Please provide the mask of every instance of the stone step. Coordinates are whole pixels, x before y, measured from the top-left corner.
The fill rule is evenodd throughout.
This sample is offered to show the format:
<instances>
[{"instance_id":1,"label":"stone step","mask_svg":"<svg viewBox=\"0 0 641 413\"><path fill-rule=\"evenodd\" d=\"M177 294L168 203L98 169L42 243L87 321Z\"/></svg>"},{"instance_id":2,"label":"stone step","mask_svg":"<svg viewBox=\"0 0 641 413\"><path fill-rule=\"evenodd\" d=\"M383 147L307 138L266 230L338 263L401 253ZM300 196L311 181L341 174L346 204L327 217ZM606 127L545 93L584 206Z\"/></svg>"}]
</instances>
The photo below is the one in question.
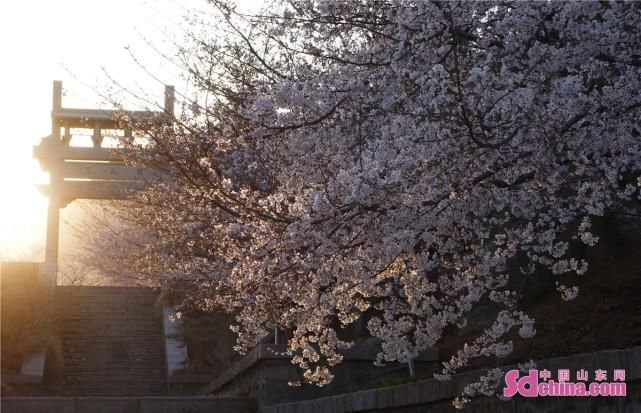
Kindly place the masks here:
<instances>
[{"instance_id":1,"label":"stone step","mask_svg":"<svg viewBox=\"0 0 641 413\"><path fill-rule=\"evenodd\" d=\"M148 306L115 306L114 307L106 306L101 307L97 306L93 306L84 308L80 305L75 307L83 311L73 314L71 318L89 318L101 314L105 311L109 311L112 316L121 316L129 318L147 318L156 316L156 312ZM132 313L133 310L139 311L135 313Z\"/></svg>"},{"instance_id":2,"label":"stone step","mask_svg":"<svg viewBox=\"0 0 641 413\"><path fill-rule=\"evenodd\" d=\"M136 334L124 335L116 335L116 327L111 328L107 328L103 331L98 331L88 328L84 330L80 327L75 327L66 329L65 337L69 337L69 340L81 340L85 337L90 340L103 338L106 339L121 340L125 337L128 342L139 339L143 339L147 337L154 336L161 333L162 329L141 329L136 332ZM121 331L129 333L129 330L121 330Z\"/></svg>"},{"instance_id":3,"label":"stone step","mask_svg":"<svg viewBox=\"0 0 641 413\"><path fill-rule=\"evenodd\" d=\"M142 366L164 360L164 355L160 357L157 353L152 355L146 354L104 353L92 354L69 353L63 357L64 364L70 366L88 365L92 363L105 365L111 362L116 366L128 364L132 366Z\"/></svg>"},{"instance_id":4,"label":"stone step","mask_svg":"<svg viewBox=\"0 0 641 413\"><path fill-rule=\"evenodd\" d=\"M154 310L154 300L136 302L130 301L113 300L105 301L97 301L93 299L87 299L86 301L82 300L65 300L63 306L72 306L89 309L87 310L105 308L117 310L127 306L133 308L144 308L150 311Z\"/></svg>"},{"instance_id":5,"label":"stone step","mask_svg":"<svg viewBox=\"0 0 641 413\"><path fill-rule=\"evenodd\" d=\"M62 294L57 294L56 298L67 301L80 300L88 300L92 299L96 302L122 301L143 302L155 302L158 296L154 293L140 292L142 293L127 293L123 294L121 293L107 294L97 292L99 293Z\"/></svg>"},{"instance_id":6,"label":"stone step","mask_svg":"<svg viewBox=\"0 0 641 413\"><path fill-rule=\"evenodd\" d=\"M162 347L155 341L150 338L133 338L127 341L123 341L115 336L111 340L110 337L101 336L95 338L95 340L80 339L76 340L72 339L66 339L62 340L64 346L70 349L76 349L76 350L89 348L95 345L97 348L112 349L137 349L144 353L159 351Z\"/></svg>"},{"instance_id":7,"label":"stone step","mask_svg":"<svg viewBox=\"0 0 641 413\"><path fill-rule=\"evenodd\" d=\"M88 374L73 374L73 372L66 373L62 378L67 383L73 383L80 386L90 385L94 386L98 384L110 383L110 385L122 386L127 385L165 384L166 380L162 377L154 377L153 375L145 374L128 374L125 376L115 373L103 372L105 373L96 373L92 375Z\"/></svg>"},{"instance_id":8,"label":"stone step","mask_svg":"<svg viewBox=\"0 0 641 413\"><path fill-rule=\"evenodd\" d=\"M137 295L146 293L147 292L151 293L156 291L157 289L148 287L126 286L58 286L56 292L56 293L71 294L78 294L87 295L92 293L101 295L116 294L125 294L128 292L132 292Z\"/></svg>"},{"instance_id":9,"label":"stone step","mask_svg":"<svg viewBox=\"0 0 641 413\"><path fill-rule=\"evenodd\" d=\"M98 314L92 317L87 317L83 319L69 319L61 320L61 325L72 327L76 325L84 325L85 327L108 325L118 326L124 329L131 329L135 326L146 325L150 328L157 329L160 327L160 323L157 323L161 315L157 315L144 318L124 318L126 317L118 318L112 314L109 320L104 320L104 314L108 314L110 312L106 312L101 314Z\"/></svg>"},{"instance_id":10,"label":"stone step","mask_svg":"<svg viewBox=\"0 0 641 413\"><path fill-rule=\"evenodd\" d=\"M83 330L81 326L77 327L69 328L65 329L65 337L68 337L69 341L95 340L99 340L115 342L136 342L143 341L147 338L155 338L156 335L161 335L162 329L160 328L148 328L141 326L139 330L133 331L126 329L119 330L114 326L96 330L88 327ZM119 331L123 334L118 334Z\"/></svg>"},{"instance_id":11,"label":"stone step","mask_svg":"<svg viewBox=\"0 0 641 413\"><path fill-rule=\"evenodd\" d=\"M167 385L155 386L131 386L131 385L120 387L116 386L112 383L105 383L94 386L86 386L78 387L73 385L69 385L59 389L56 393L61 395L70 396L79 396L83 397L90 396L142 396L157 395L159 396L167 394Z\"/></svg>"},{"instance_id":12,"label":"stone step","mask_svg":"<svg viewBox=\"0 0 641 413\"><path fill-rule=\"evenodd\" d=\"M95 377L119 375L123 378L129 378L135 376L141 376L165 379L164 369L152 364L153 365L140 366L131 368L123 367L112 367L102 364L88 364L90 365L83 366L65 365L64 368L63 376L76 376L80 375L87 376L90 378Z\"/></svg>"},{"instance_id":13,"label":"stone step","mask_svg":"<svg viewBox=\"0 0 641 413\"><path fill-rule=\"evenodd\" d=\"M54 385L65 386L72 383L77 386L88 385L92 386L102 383L111 383L110 386L117 386L121 387L124 385L129 386L142 385L147 386L151 384L165 384L167 380L163 372L158 370L148 369L137 371L100 369L100 371L93 370L75 369L66 369L52 381L47 383Z\"/></svg>"},{"instance_id":14,"label":"stone step","mask_svg":"<svg viewBox=\"0 0 641 413\"><path fill-rule=\"evenodd\" d=\"M90 389L95 390L104 394L113 394L117 393L125 395L130 394L142 394L136 392L141 389L152 389L166 391L168 387L164 381L156 380L138 381L140 380L132 381L120 380L118 381L106 379L92 381L80 380L76 377L71 376L63 378L64 384L59 388L71 391L70 390Z\"/></svg>"},{"instance_id":15,"label":"stone step","mask_svg":"<svg viewBox=\"0 0 641 413\"><path fill-rule=\"evenodd\" d=\"M165 376L161 376L156 373L152 374L120 372L104 372L91 374L85 371L76 373L72 372L66 373L61 378L66 384L73 383L77 386L91 385L92 386L102 383L110 383L110 385L120 386L141 385L147 386L151 384L166 384ZM118 373L127 373L125 375Z\"/></svg>"},{"instance_id":16,"label":"stone step","mask_svg":"<svg viewBox=\"0 0 641 413\"><path fill-rule=\"evenodd\" d=\"M112 318L106 320L97 316L95 318L82 320L73 320L69 319L61 321L60 325L63 327L75 328L82 327L89 328L93 330L100 330L101 327L110 326L120 328L124 330L131 330L136 331L136 327L140 328L144 328L148 330L161 330L161 325L159 322L160 315L143 319L124 319Z\"/></svg>"},{"instance_id":17,"label":"stone step","mask_svg":"<svg viewBox=\"0 0 641 413\"><path fill-rule=\"evenodd\" d=\"M89 308L85 309L80 307L76 307L74 313L70 315L68 314L66 318L70 320L92 320L105 314L110 314L111 319L118 320L122 319L143 320L155 319L159 317L160 313L151 310L147 307L127 309L120 307L112 309L107 307L103 308Z\"/></svg>"},{"instance_id":18,"label":"stone step","mask_svg":"<svg viewBox=\"0 0 641 413\"><path fill-rule=\"evenodd\" d=\"M112 329L120 329L120 330L134 333L138 331L151 332L160 331L162 328L157 317L146 320L127 320L109 319L111 320L98 319L82 321L64 320L59 324L62 328L67 328L72 331L81 328L87 329L93 332L98 332L105 328Z\"/></svg>"},{"instance_id":19,"label":"stone step","mask_svg":"<svg viewBox=\"0 0 641 413\"><path fill-rule=\"evenodd\" d=\"M123 371L138 372L161 373L165 370L157 365L157 360L150 362L144 362L139 365L139 362L115 361L109 364L106 362L103 363L92 360L84 364L74 364L66 362L64 364L64 372L66 373L78 371L83 371L83 372L95 370L106 371ZM126 366L126 363L134 364L134 366Z\"/></svg>"},{"instance_id":20,"label":"stone step","mask_svg":"<svg viewBox=\"0 0 641 413\"><path fill-rule=\"evenodd\" d=\"M113 361L115 363L129 363L133 365L137 365L155 362L159 360L164 360L164 355L159 355L159 353L153 354L118 354L102 352L97 354L77 353L67 353L63 358L65 364L76 365L80 363L99 362L103 364Z\"/></svg>"},{"instance_id":21,"label":"stone step","mask_svg":"<svg viewBox=\"0 0 641 413\"><path fill-rule=\"evenodd\" d=\"M63 353L65 360L91 360L89 359L97 360L101 359L110 360L117 360L122 353L109 352L105 351L80 351L73 349L65 349ZM145 352L141 351L133 352L127 352L128 358L120 357L123 359L132 361L135 360L157 360L164 359L164 355L159 350L152 352Z\"/></svg>"},{"instance_id":22,"label":"stone step","mask_svg":"<svg viewBox=\"0 0 641 413\"><path fill-rule=\"evenodd\" d=\"M120 317L116 314L108 312L103 312L89 317L72 319L71 317L60 321L62 325L85 324L86 327L90 327L96 323L118 326L124 329L128 328L133 324L147 324L151 327L155 328L160 326L159 320L160 314L143 318L125 317L127 316ZM103 318L106 314L110 314L110 318L108 320Z\"/></svg>"},{"instance_id":23,"label":"stone step","mask_svg":"<svg viewBox=\"0 0 641 413\"><path fill-rule=\"evenodd\" d=\"M151 328L156 328L160 326L158 322L160 318L160 314L146 317L145 318L119 317L107 311L99 314L93 315L90 317L72 319L68 318L61 321L61 325L73 327L75 325L83 325L90 328L93 325L108 325L119 326L124 329L130 328L134 325L147 325ZM110 314L110 318L107 320L103 318L106 314Z\"/></svg>"},{"instance_id":24,"label":"stone step","mask_svg":"<svg viewBox=\"0 0 641 413\"><path fill-rule=\"evenodd\" d=\"M135 361L136 360L157 360L164 359L164 354L160 348L149 351L137 348L123 349L117 347L97 348L92 348L90 345L85 347L79 348L68 347L63 349L63 359L71 361L96 360L103 359L107 360L112 359L116 360L119 358L125 360Z\"/></svg>"},{"instance_id":25,"label":"stone step","mask_svg":"<svg viewBox=\"0 0 641 413\"><path fill-rule=\"evenodd\" d=\"M120 298L98 299L91 297L84 297L82 298L78 297L69 299L59 298L61 305L68 305L72 304L85 306L90 308L93 307L99 307L103 306L108 307L113 307L119 305L144 306L151 308L155 305L156 299L126 299Z\"/></svg>"},{"instance_id":26,"label":"stone step","mask_svg":"<svg viewBox=\"0 0 641 413\"><path fill-rule=\"evenodd\" d=\"M137 343L146 339L161 335L162 329L146 329L137 331L136 334L127 330L121 331L129 334L117 334L116 328L105 328L103 332L99 331L87 329L83 331L82 327L75 327L72 329L64 329L66 341L70 342L75 341L92 341L99 340L113 342L135 342Z\"/></svg>"},{"instance_id":27,"label":"stone step","mask_svg":"<svg viewBox=\"0 0 641 413\"><path fill-rule=\"evenodd\" d=\"M158 357L162 357L162 349L156 342L148 341L138 341L134 340L127 342L105 341L85 342L69 341L65 340L63 343L63 354L66 352L76 354L87 354L88 351L101 353L102 354L114 354L114 352L128 352L129 354L150 355L158 355Z\"/></svg>"},{"instance_id":28,"label":"stone step","mask_svg":"<svg viewBox=\"0 0 641 413\"><path fill-rule=\"evenodd\" d=\"M151 317L145 320L132 320L112 318L113 319L106 320L98 318L83 320L61 320L59 325L63 328L67 328L71 330L81 328L88 329L95 332L107 328L113 329L117 328L124 331L133 332L140 331L141 328L144 332L151 331L160 331L162 328L159 321L160 315L156 317Z\"/></svg>"},{"instance_id":29,"label":"stone step","mask_svg":"<svg viewBox=\"0 0 641 413\"><path fill-rule=\"evenodd\" d=\"M117 310L122 308L124 306L128 306L134 308L144 308L150 311L154 310L154 300L136 302L116 300L102 301L97 301L93 299L87 299L86 301L74 300L66 300L63 305L66 306L74 306L88 309L89 310L93 309L106 308Z\"/></svg>"},{"instance_id":30,"label":"stone step","mask_svg":"<svg viewBox=\"0 0 641 413\"><path fill-rule=\"evenodd\" d=\"M156 307L158 293L152 289L125 287L99 287L69 286L57 288L56 295L61 313L59 324L62 346L62 364L50 374L50 380L46 381L53 394L86 396L91 395L126 395L167 394L166 373L161 312Z\"/></svg>"},{"instance_id":31,"label":"stone step","mask_svg":"<svg viewBox=\"0 0 641 413\"><path fill-rule=\"evenodd\" d=\"M130 379L119 379L116 377L112 377L102 376L90 381L80 376L73 376L71 375L62 377L63 383L63 387L79 389L80 388L96 388L106 392L111 390L112 392L116 389L127 394L127 389L148 388L166 388L166 381L159 378L147 378L143 380L142 378L138 377Z\"/></svg>"},{"instance_id":32,"label":"stone step","mask_svg":"<svg viewBox=\"0 0 641 413\"><path fill-rule=\"evenodd\" d=\"M93 359L81 362L65 360L61 368L64 368L63 374L70 372L83 373L98 375L104 372L110 372L114 371L136 373L153 374L157 373L164 377L165 366L159 365L164 359L137 361L120 359L111 361L106 359L98 360Z\"/></svg>"},{"instance_id":33,"label":"stone step","mask_svg":"<svg viewBox=\"0 0 641 413\"><path fill-rule=\"evenodd\" d=\"M77 346L73 347L65 345L62 353L66 358L73 359L75 358L80 360L88 358L99 358L103 357L110 358L116 358L123 355L128 355L130 361L140 357L147 358L163 358L163 354L160 348L156 349L151 349L133 348L125 349L114 346Z\"/></svg>"},{"instance_id":34,"label":"stone step","mask_svg":"<svg viewBox=\"0 0 641 413\"><path fill-rule=\"evenodd\" d=\"M95 371L94 374L99 374L103 371L118 371L143 372L152 374L156 373L160 374L164 369L160 366L155 365L153 362L130 362L128 366L126 361L115 361L111 364L103 363L99 363L92 360L84 364L70 364L65 361L65 373L70 372L91 372L91 368L96 367L100 367L100 371Z\"/></svg>"},{"instance_id":35,"label":"stone step","mask_svg":"<svg viewBox=\"0 0 641 413\"><path fill-rule=\"evenodd\" d=\"M65 352L72 353L78 353L87 354L88 351L106 354L111 354L123 352L127 352L128 354L149 355L159 354L163 349L153 342L143 342L131 341L126 343L118 342L112 342L108 341L104 342L85 342L63 341L63 355Z\"/></svg>"},{"instance_id":36,"label":"stone step","mask_svg":"<svg viewBox=\"0 0 641 413\"><path fill-rule=\"evenodd\" d=\"M110 326L122 328L124 330L135 330L135 327L140 327L142 326L154 330L160 329L160 325L159 321L160 315L143 319L129 318L119 318L112 316L109 320L105 320L103 315L96 315L95 317L80 319L69 319L61 320L61 326L71 327L70 328L83 326L84 327L98 329L104 326Z\"/></svg>"},{"instance_id":37,"label":"stone step","mask_svg":"<svg viewBox=\"0 0 641 413\"><path fill-rule=\"evenodd\" d=\"M102 387L102 390L107 391L116 389L125 390L128 388L138 388L142 387L147 388L151 387L160 388L166 387L166 379L159 377L149 377L133 376L130 378L119 377L115 375L111 376L105 374L96 377L90 380L85 377L77 375L66 375L62 378L64 387L68 387L72 385L76 388Z\"/></svg>"},{"instance_id":38,"label":"stone step","mask_svg":"<svg viewBox=\"0 0 641 413\"><path fill-rule=\"evenodd\" d=\"M105 305L101 306L86 306L70 304L75 306L77 309L81 309L83 312L74 314L77 316L81 315L86 316L99 314L104 311L108 311L115 316L137 316L141 315L148 316L155 316L157 312L152 309L150 305L142 305L138 306L130 305L119 305L109 306ZM130 313L134 310L139 311L138 313Z\"/></svg>"}]
</instances>

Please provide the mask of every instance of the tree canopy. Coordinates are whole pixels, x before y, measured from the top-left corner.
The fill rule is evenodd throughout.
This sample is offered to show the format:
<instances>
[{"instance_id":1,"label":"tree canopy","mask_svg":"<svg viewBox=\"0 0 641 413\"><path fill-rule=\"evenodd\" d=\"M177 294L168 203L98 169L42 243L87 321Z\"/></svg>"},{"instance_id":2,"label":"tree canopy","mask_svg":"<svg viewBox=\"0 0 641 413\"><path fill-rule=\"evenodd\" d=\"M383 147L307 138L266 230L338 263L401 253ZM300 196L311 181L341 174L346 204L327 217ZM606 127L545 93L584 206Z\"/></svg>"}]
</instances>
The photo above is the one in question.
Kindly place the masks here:
<instances>
[{"instance_id":1,"label":"tree canopy","mask_svg":"<svg viewBox=\"0 0 641 413\"><path fill-rule=\"evenodd\" d=\"M197 288L192 300L204 309L222 308L235 314L239 350L248 350L276 326L293 329L287 349L307 381L323 385L332 379L331 367L341 361L340 349L350 346L339 330L364 317L370 333L383 341L379 362L407 361L442 338L445 329L463 325L479 303L490 301L497 305L496 321L443 366L445 378L475 357L509 355L513 343L505 337L514 328L523 338L535 335L534 320L519 310L521 280L547 271L556 275L562 299L571 299L579 293L570 276L587 272L587 264L578 254L578 245L594 246L599 238L590 231L593 218L638 203L641 165L640 115L641 111L641 4L632 2L552 2L301 1L275 2L254 15L239 13L230 2L212 0L212 16L192 16L190 35L177 56L200 95L184 97L185 105L173 126L142 127L149 145L126 147L131 162L159 168L172 177L139 195L126 217L149 232L151 237L130 252L133 268L168 279L188 280ZM468 391L485 391L481 385Z\"/></svg>"}]
</instances>

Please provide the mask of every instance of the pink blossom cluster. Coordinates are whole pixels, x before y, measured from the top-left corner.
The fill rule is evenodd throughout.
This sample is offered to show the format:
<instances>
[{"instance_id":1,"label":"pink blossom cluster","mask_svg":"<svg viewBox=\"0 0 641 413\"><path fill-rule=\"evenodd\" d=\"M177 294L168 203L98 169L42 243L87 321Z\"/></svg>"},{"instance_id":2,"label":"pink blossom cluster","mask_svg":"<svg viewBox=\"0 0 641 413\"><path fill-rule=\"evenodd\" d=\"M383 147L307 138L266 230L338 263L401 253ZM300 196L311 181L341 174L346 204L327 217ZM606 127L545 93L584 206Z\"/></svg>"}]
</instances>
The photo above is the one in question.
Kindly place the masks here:
<instances>
[{"instance_id":1,"label":"pink blossom cluster","mask_svg":"<svg viewBox=\"0 0 641 413\"><path fill-rule=\"evenodd\" d=\"M193 32L178 56L200 93L195 98L186 98L185 113L174 126L145 129L150 145L128 149L130 160L162 169L174 179L160 183L139 197L128 218L146 229L154 240L130 252L138 268L165 278L191 282L193 302L205 309L222 308L235 314L239 351L247 351L276 327L292 330L287 352L304 371L304 380L322 385L332 380L331 367L342 361L340 351L353 343L342 331L357 320L364 319L371 335L382 341L378 362L407 361L440 341L446 329L464 325L481 303L493 303L496 318L481 336L444 365L444 377L462 369L473 357L509 355L513 344L504 337L515 327L523 338L535 335L534 321L518 309L521 280L547 271L557 276L586 273L588 264L577 252L577 245L594 246L600 238L592 232L592 220L638 202L641 165L641 48L639 4L630 2L523 2L329 1L295 0L287 3L275 2L256 16L241 14L225 1L212 1L212 16L192 17ZM575 287L558 284L565 300L579 294ZM474 388L486 394L485 384Z\"/></svg>"}]
</instances>

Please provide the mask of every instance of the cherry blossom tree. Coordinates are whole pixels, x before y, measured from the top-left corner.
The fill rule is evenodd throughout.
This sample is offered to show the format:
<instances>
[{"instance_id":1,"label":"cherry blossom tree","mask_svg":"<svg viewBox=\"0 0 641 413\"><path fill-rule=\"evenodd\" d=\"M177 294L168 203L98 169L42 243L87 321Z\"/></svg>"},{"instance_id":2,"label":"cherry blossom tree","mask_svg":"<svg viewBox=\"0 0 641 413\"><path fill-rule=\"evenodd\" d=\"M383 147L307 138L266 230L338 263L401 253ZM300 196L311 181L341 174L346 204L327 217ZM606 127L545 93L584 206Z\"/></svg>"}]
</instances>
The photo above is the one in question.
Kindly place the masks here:
<instances>
[{"instance_id":1,"label":"cherry blossom tree","mask_svg":"<svg viewBox=\"0 0 641 413\"><path fill-rule=\"evenodd\" d=\"M490 2L364 1L358 2L298 0L275 2L254 15L243 14L226 1L212 0L211 15L192 15L191 32L177 56L199 93L184 97L184 110L172 126L137 125L150 144L144 146L126 145L129 161L159 169L172 178L157 183L134 200L125 217L150 233L150 241L131 251L130 264L139 271L167 279L188 280L197 291L191 299L204 309L221 308L236 314L237 349L245 352L276 326L294 331L287 350L308 381L323 385L332 379L331 367L342 361L340 350L351 346L340 330L363 317L371 334L383 342L378 362L407 361L441 340L445 329L464 325L479 303L491 301L497 309L495 322L443 366L444 379L477 357L509 355L513 343L505 335L515 330L524 339L535 334L534 321L519 309L521 280L547 271L556 275L562 299L571 299L579 293L568 280L587 271L587 263L577 255L578 245L594 246L599 238L591 232L592 221L610 210L638 205L641 164L640 116L641 112L641 4L630 2ZM489 379L467 390L468 395L487 392Z\"/></svg>"}]
</instances>

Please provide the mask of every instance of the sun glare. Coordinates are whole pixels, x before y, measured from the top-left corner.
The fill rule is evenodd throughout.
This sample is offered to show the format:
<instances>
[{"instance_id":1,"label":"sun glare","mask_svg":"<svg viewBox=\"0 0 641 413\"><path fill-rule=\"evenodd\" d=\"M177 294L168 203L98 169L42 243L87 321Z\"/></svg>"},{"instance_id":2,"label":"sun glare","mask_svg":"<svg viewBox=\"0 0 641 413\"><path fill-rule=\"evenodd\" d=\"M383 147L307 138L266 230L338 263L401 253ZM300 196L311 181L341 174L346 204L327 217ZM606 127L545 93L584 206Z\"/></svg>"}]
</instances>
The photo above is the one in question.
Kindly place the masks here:
<instances>
[{"instance_id":1,"label":"sun glare","mask_svg":"<svg viewBox=\"0 0 641 413\"><path fill-rule=\"evenodd\" d=\"M41 260L43 256L44 243L44 228L46 220L46 212L47 200L33 187L31 176L13 176L18 179L11 181L11 176L5 175L5 170L11 169L12 166L16 166L14 161L7 164L2 163L3 175L1 184L4 191L9 191L10 196L3 196L0 206L0 258L16 260Z\"/></svg>"},{"instance_id":2,"label":"sun glare","mask_svg":"<svg viewBox=\"0 0 641 413\"><path fill-rule=\"evenodd\" d=\"M111 76L126 85L134 85L150 91L162 90L162 86L136 65L124 47L129 46L133 53L167 76L173 76L171 72L162 70L158 55L151 55L140 34L161 39L160 26L179 21L183 10L173 0L164 0L151 3L141 0L88 1L84 0L68 0L60 2L26 0L0 3L0 35L3 40L0 46L3 63L0 67L0 80L2 87L0 98L0 119L2 123L2 134L0 141L0 258L16 260L40 260L44 249L47 200L36 188L36 183L47 183L47 176L32 158L32 147L50 133L51 118L52 80L63 80L65 91L63 105L73 107L96 107L101 101L96 91L108 82L103 67ZM154 15L155 10L162 10L167 16Z\"/></svg>"},{"instance_id":3,"label":"sun glare","mask_svg":"<svg viewBox=\"0 0 641 413\"><path fill-rule=\"evenodd\" d=\"M82 0L49 1L45 0L0 1L0 54L3 63L0 67L0 79L2 90L0 97L0 120L3 126L0 141L0 259L25 260L40 259L44 247L47 199L36 189L35 184L47 182L47 176L32 158L32 147L50 133L51 118L52 80L63 80L63 106L87 108L104 107L104 98L99 95L122 87L161 101L164 84L180 85L176 66L162 58L158 50L173 50L172 41L180 42L185 31L181 24L187 11L208 7L203 0L114 0L110 1ZM258 7L260 0L241 0L238 5L249 10ZM122 101L136 103L133 98ZM118 80L117 87L110 79Z\"/></svg>"}]
</instances>

